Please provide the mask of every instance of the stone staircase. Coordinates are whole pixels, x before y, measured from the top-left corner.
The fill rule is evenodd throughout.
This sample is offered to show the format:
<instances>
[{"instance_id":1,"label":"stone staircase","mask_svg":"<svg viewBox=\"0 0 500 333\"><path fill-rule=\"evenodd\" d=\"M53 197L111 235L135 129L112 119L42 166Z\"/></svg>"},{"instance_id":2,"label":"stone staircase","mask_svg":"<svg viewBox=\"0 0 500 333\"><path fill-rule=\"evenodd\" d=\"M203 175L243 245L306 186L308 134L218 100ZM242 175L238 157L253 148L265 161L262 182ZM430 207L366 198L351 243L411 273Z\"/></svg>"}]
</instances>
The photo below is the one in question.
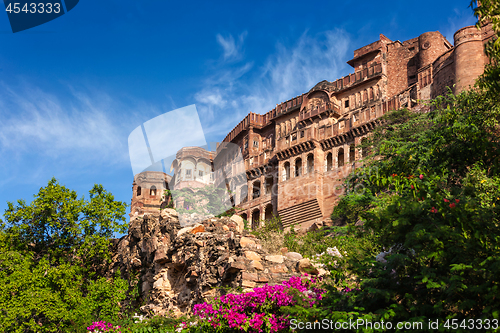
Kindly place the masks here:
<instances>
[{"instance_id":1,"label":"stone staircase","mask_svg":"<svg viewBox=\"0 0 500 333\"><path fill-rule=\"evenodd\" d=\"M307 222L318 221L322 219L322 215L317 199L315 199L296 205L280 211L278 211L278 215L280 216L283 228L287 228L293 225L298 224L302 224Z\"/></svg>"}]
</instances>

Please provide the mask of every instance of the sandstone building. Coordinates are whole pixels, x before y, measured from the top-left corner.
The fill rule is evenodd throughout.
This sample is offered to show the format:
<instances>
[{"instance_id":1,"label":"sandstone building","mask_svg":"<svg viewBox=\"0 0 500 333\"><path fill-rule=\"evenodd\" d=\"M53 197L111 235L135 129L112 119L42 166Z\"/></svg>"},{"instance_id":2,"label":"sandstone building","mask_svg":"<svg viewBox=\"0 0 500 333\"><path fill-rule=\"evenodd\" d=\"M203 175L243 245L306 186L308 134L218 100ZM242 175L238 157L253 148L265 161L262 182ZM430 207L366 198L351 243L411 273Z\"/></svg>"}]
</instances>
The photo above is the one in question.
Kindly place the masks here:
<instances>
[{"instance_id":1,"label":"sandstone building","mask_svg":"<svg viewBox=\"0 0 500 333\"><path fill-rule=\"evenodd\" d=\"M211 173L226 162L223 157L224 145L220 145L215 152L202 151L192 147L183 148L178 154L174 167L175 171L173 180L174 188L196 185L191 182L212 183L221 187L226 186L232 190L232 201L240 210L240 215L255 227L261 221L279 214L285 228L295 223L306 225L328 218L332 212L334 205L342 193L342 179L360 164L363 154L358 146L376 124L377 119L389 111L402 107L421 110L426 108L421 102L445 93L448 86L456 93L468 88L483 71L488 60L484 53L484 43L495 36L489 24L479 30L472 26L464 27L454 34L454 46L439 32L428 32L404 42L393 41L381 34L379 40L354 51L354 57L346 63L353 67L353 73L333 81L321 81L306 93L279 104L272 110L264 114L249 113L222 141L235 144L241 148L246 178L243 182L232 179L230 173L221 179ZM150 200L154 199L159 208L159 193L139 191L138 181L134 182L131 215L143 213L152 208ZM169 181L165 175L159 175L162 181Z\"/></svg>"}]
</instances>

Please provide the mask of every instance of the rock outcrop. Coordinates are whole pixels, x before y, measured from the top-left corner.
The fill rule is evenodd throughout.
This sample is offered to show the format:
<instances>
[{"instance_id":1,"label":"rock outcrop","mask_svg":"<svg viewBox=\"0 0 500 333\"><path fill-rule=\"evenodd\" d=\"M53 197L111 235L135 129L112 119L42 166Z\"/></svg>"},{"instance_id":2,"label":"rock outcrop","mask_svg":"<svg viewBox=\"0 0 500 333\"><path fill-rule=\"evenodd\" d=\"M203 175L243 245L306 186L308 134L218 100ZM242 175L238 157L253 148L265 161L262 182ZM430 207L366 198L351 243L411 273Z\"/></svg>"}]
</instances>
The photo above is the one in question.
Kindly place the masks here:
<instances>
[{"instance_id":1,"label":"rock outcrop","mask_svg":"<svg viewBox=\"0 0 500 333\"><path fill-rule=\"evenodd\" d=\"M123 277L129 279L131 285L139 288L140 301L143 305L140 310L147 313L179 315L190 312L194 305L214 296L218 296L230 290L233 292L237 290L245 292L256 286L279 283L305 271L303 263L299 266L302 256L297 253L283 253L283 255L271 255L263 249L258 239L243 228L243 222L239 216L209 219L188 227L181 227L176 210L165 209L159 212L131 219L128 235L114 242L114 254L111 272L121 271Z\"/></svg>"}]
</instances>

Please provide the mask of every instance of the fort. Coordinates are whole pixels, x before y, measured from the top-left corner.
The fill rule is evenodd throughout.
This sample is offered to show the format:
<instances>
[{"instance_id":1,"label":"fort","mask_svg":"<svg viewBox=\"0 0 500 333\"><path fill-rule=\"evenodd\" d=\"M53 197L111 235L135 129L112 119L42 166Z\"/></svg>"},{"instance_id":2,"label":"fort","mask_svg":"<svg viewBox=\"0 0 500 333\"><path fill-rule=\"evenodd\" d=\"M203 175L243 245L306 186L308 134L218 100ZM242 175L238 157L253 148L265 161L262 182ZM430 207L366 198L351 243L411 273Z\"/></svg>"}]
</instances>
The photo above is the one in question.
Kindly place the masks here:
<instances>
[{"instance_id":1,"label":"fort","mask_svg":"<svg viewBox=\"0 0 500 333\"><path fill-rule=\"evenodd\" d=\"M425 113L429 107L423 102L445 93L448 86L457 94L474 84L477 77L482 74L488 59L484 52L484 44L493 38L494 33L489 24L478 29L474 26L465 27L454 33L454 46L438 31L426 33L404 42L393 41L381 34L379 40L355 50L353 58L346 62L353 67L353 73L332 81L320 81L309 91L280 104L265 114L250 113L231 130L224 139L222 143L231 143L240 147L244 165L244 181L233 181L231 172L227 173L222 178L213 173L225 163L224 144L219 145L215 151L209 151L196 147L187 147L180 149L173 164L174 176L156 172L144 172L135 176L130 217L159 210L162 192L169 186L174 189L190 187L195 188L205 185L226 186L231 190L231 201L238 209L238 214L250 223L253 228L274 215L280 216L284 228L296 223L305 227L328 219L343 190L343 179L354 169L362 165L362 159L367 154L358 147L378 123L378 119L389 111L404 107ZM228 184L224 179L232 179Z\"/></svg>"}]
</instances>

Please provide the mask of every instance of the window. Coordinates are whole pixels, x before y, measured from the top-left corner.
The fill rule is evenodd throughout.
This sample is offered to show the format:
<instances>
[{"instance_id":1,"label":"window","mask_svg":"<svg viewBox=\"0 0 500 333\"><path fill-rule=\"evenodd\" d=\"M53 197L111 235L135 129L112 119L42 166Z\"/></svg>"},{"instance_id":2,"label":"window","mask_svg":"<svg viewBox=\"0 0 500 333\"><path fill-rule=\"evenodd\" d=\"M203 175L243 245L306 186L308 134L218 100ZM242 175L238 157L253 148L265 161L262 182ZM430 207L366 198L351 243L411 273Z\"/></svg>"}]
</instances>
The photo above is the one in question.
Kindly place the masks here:
<instances>
[{"instance_id":1,"label":"window","mask_svg":"<svg viewBox=\"0 0 500 333\"><path fill-rule=\"evenodd\" d=\"M326 165L326 171L328 171L332 170L333 161L332 154L333 153L329 153L327 154Z\"/></svg>"},{"instance_id":2,"label":"window","mask_svg":"<svg viewBox=\"0 0 500 333\"><path fill-rule=\"evenodd\" d=\"M349 106L349 99L346 99L345 102L345 108L348 108Z\"/></svg>"},{"instance_id":3,"label":"window","mask_svg":"<svg viewBox=\"0 0 500 333\"><path fill-rule=\"evenodd\" d=\"M312 174L314 171L314 156L311 154L309 154L307 158L307 172L308 174Z\"/></svg>"},{"instance_id":4,"label":"window","mask_svg":"<svg viewBox=\"0 0 500 333\"><path fill-rule=\"evenodd\" d=\"M338 167L342 167L344 164L344 149L342 148L341 147L338 151L337 165Z\"/></svg>"},{"instance_id":5,"label":"window","mask_svg":"<svg viewBox=\"0 0 500 333\"><path fill-rule=\"evenodd\" d=\"M259 197L260 197L260 190L261 184L258 180L253 183L253 187L252 198L255 199Z\"/></svg>"},{"instance_id":6,"label":"window","mask_svg":"<svg viewBox=\"0 0 500 333\"><path fill-rule=\"evenodd\" d=\"M199 171L199 177L203 177L203 171Z\"/></svg>"},{"instance_id":7,"label":"window","mask_svg":"<svg viewBox=\"0 0 500 333\"><path fill-rule=\"evenodd\" d=\"M186 172L186 178L191 178L192 172L192 170L191 169L187 169Z\"/></svg>"},{"instance_id":8,"label":"window","mask_svg":"<svg viewBox=\"0 0 500 333\"><path fill-rule=\"evenodd\" d=\"M293 133L291 136L291 140L293 141L297 139L297 133Z\"/></svg>"},{"instance_id":9,"label":"window","mask_svg":"<svg viewBox=\"0 0 500 333\"><path fill-rule=\"evenodd\" d=\"M141 194L141 186L138 186L137 189L137 196L140 196Z\"/></svg>"},{"instance_id":10,"label":"window","mask_svg":"<svg viewBox=\"0 0 500 333\"><path fill-rule=\"evenodd\" d=\"M253 143L253 147L258 148L259 146L259 145L258 141L254 140Z\"/></svg>"},{"instance_id":11,"label":"window","mask_svg":"<svg viewBox=\"0 0 500 333\"><path fill-rule=\"evenodd\" d=\"M289 162L285 162L284 165L283 175L282 180L285 181L290 179L290 164Z\"/></svg>"},{"instance_id":12,"label":"window","mask_svg":"<svg viewBox=\"0 0 500 333\"><path fill-rule=\"evenodd\" d=\"M244 144L244 149L247 149L248 147L248 143L246 140Z\"/></svg>"},{"instance_id":13,"label":"window","mask_svg":"<svg viewBox=\"0 0 500 333\"><path fill-rule=\"evenodd\" d=\"M150 195L152 196L156 196L157 192L155 185L154 187L153 185L150 189Z\"/></svg>"},{"instance_id":14,"label":"window","mask_svg":"<svg viewBox=\"0 0 500 333\"><path fill-rule=\"evenodd\" d=\"M355 147L354 145L350 145L349 154L349 159L350 163L355 162Z\"/></svg>"},{"instance_id":15,"label":"window","mask_svg":"<svg viewBox=\"0 0 500 333\"><path fill-rule=\"evenodd\" d=\"M295 177L298 177L302 175L302 160L301 158L297 158L295 162Z\"/></svg>"},{"instance_id":16,"label":"window","mask_svg":"<svg viewBox=\"0 0 500 333\"><path fill-rule=\"evenodd\" d=\"M305 134L304 131L301 131L300 133L300 137L303 138Z\"/></svg>"},{"instance_id":17,"label":"window","mask_svg":"<svg viewBox=\"0 0 500 333\"><path fill-rule=\"evenodd\" d=\"M409 75L409 80L413 80L416 79L416 75L411 75L410 77Z\"/></svg>"}]
</instances>

